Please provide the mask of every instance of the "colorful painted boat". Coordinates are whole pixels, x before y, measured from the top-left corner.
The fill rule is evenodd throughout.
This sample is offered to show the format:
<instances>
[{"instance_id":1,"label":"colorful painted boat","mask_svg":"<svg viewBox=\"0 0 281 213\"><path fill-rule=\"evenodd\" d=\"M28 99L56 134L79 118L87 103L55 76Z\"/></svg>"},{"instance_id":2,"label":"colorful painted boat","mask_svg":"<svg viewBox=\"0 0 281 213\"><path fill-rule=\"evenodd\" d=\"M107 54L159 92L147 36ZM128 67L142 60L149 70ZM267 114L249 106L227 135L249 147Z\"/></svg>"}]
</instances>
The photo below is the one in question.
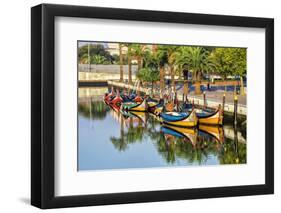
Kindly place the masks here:
<instances>
[{"instance_id":1,"label":"colorful painted boat","mask_svg":"<svg viewBox=\"0 0 281 213\"><path fill-rule=\"evenodd\" d=\"M109 102L115 95L115 93L113 88L112 86L111 91L110 93L106 93L104 96L104 100L105 102Z\"/></svg>"},{"instance_id":2,"label":"colorful painted boat","mask_svg":"<svg viewBox=\"0 0 281 213\"><path fill-rule=\"evenodd\" d=\"M139 103L143 102L143 98L139 95L138 95L134 98L134 102Z\"/></svg>"},{"instance_id":3,"label":"colorful painted boat","mask_svg":"<svg viewBox=\"0 0 281 213\"><path fill-rule=\"evenodd\" d=\"M165 106L165 111L170 112L174 112L175 110L175 104L172 102L168 102L170 103L166 103Z\"/></svg>"},{"instance_id":4,"label":"colorful painted boat","mask_svg":"<svg viewBox=\"0 0 281 213\"><path fill-rule=\"evenodd\" d=\"M198 119L196 115L195 110L193 110L189 113L171 112L160 113L160 115L162 118L164 123L169 125L173 125L183 127L193 127L197 126L198 120Z\"/></svg>"},{"instance_id":5,"label":"colorful painted boat","mask_svg":"<svg viewBox=\"0 0 281 213\"><path fill-rule=\"evenodd\" d=\"M150 102L148 102L148 112L149 112L156 115L161 115L159 114L163 111L164 105L163 100L158 101L160 102L154 102L156 101Z\"/></svg>"},{"instance_id":6,"label":"colorful painted boat","mask_svg":"<svg viewBox=\"0 0 281 213\"><path fill-rule=\"evenodd\" d=\"M162 113L164 106L163 105L160 105L156 106L156 107L153 113L158 116Z\"/></svg>"},{"instance_id":7,"label":"colorful painted boat","mask_svg":"<svg viewBox=\"0 0 281 213\"><path fill-rule=\"evenodd\" d=\"M148 107L153 107L157 105L158 103L158 101L150 99L151 100L148 99L147 101Z\"/></svg>"},{"instance_id":8,"label":"colorful painted boat","mask_svg":"<svg viewBox=\"0 0 281 213\"><path fill-rule=\"evenodd\" d=\"M120 95L119 91L117 89L117 93L115 97L113 97L110 101L109 99L109 104L120 105L122 104L120 103L124 101L123 100Z\"/></svg>"},{"instance_id":9,"label":"colorful painted boat","mask_svg":"<svg viewBox=\"0 0 281 213\"><path fill-rule=\"evenodd\" d=\"M131 95L126 95L122 94L121 96L122 100L122 102L134 102L134 100L135 96Z\"/></svg>"},{"instance_id":10,"label":"colorful painted boat","mask_svg":"<svg viewBox=\"0 0 281 213\"><path fill-rule=\"evenodd\" d=\"M196 110L196 114L198 118L198 122L201 124L216 125L222 125L223 123L223 113L220 108L214 112L210 112L202 110Z\"/></svg>"},{"instance_id":11,"label":"colorful painted boat","mask_svg":"<svg viewBox=\"0 0 281 213\"><path fill-rule=\"evenodd\" d=\"M140 103L131 102L129 103L122 103L122 110L133 111L139 111L143 112L147 111L148 107L146 100L145 100Z\"/></svg>"}]
</instances>

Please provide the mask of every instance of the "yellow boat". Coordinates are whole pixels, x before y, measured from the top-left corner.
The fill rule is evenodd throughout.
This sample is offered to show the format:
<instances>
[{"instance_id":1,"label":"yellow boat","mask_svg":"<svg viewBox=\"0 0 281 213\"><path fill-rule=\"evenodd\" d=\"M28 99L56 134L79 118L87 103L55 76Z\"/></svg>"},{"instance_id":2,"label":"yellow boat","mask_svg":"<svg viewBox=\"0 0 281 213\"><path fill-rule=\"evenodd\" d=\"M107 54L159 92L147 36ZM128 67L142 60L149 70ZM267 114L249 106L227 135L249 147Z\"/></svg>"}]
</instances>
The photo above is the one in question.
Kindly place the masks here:
<instances>
[{"instance_id":1,"label":"yellow boat","mask_svg":"<svg viewBox=\"0 0 281 213\"><path fill-rule=\"evenodd\" d=\"M152 101L154 102L150 101L152 102L148 102L148 112L152 113L153 114L158 115L162 112L163 108L163 103L161 102L157 103L159 102Z\"/></svg>"},{"instance_id":2,"label":"yellow boat","mask_svg":"<svg viewBox=\"0 0 281 213\"><path fill-rule=\"evenodd\" d=\"M223 113L220 109L219 107L219 109L212 113L200 112L197 111L196 114L197 115L199 124L217 125L222 125L223 123Z\"/></svg>"},{"instance_id":3,"label":"yellow boat","mask_svg":"<svg viewBox=\"0 0 281 213\"><path fill-rule=\"evenodd\" d=\"M160 116L160 114L163 110L163 106L158 106L160 107L156 107L154 111L154 114L158 116L159 114Z\"/></svg>"},{"instance_id":4,"label":"yellow boat","mask_svg":"<svg viewBox=\"0 0 281 213\"><path fill-rule=\"evenodd\" d=\"M133 111L138 111L143 112L147 111L148 107L146 100L144 100L140 103L122 103L122 110Z\"/></svg>"},{"instance_id":5,"label":"yellow boat","mask_svg":"<svg viewBox=\"0 0 281 213\"><path fill-rule=\"evenodd\" d=\"M152 101L148 101L147 103L149 107L155 107L158 103L159 102Z\"/></svg>"},{"instance_id":6,"label":"yellow boat","mask_svg":"<svg viewBox=\"0 0 281 213\"><path fill-rule=\"evenodd\" d=\"M195 110L193 110L189 113L172 112L168 112L162 113L160 115L163 120L164 123L169 125L173 125L183 127L193 127L197 126L198 120Z\"/></svg>"}]
</instances>

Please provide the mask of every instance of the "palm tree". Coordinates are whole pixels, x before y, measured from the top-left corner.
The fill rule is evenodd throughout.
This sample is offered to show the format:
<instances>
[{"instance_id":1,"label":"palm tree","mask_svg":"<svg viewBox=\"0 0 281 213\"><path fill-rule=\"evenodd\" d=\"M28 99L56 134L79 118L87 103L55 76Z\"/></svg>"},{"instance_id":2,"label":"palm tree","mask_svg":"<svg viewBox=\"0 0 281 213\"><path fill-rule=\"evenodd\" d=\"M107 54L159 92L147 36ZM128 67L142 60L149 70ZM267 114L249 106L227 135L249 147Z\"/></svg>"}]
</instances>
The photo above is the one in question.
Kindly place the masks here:
<instances>
[{"instance_id":1,"label":"palm tree","mask_svg":"<svg viewBox=\"0 0 281 213\"><path fill-rule=\"evenodd\" d=\"M93 56L92 56L91 60L92 64L103 64L106 60L107 59L103 56L99 55L95 55Z\"/></svg>"},{"instance_id":2,"label":"palm tree","mask_svg":"<svg viewBox=\"0 0 281 213\"><path fill-rule=\"evenodd\" d=\"M154 83L158 81L159 81L159 69L158 65L157 56L152 52L147 51L143 59L143 64L144 68L143 68L139 71L138 76L142 80L149 82L151 82L152 86L151 90L152 96L154 93Z\"/></svg>"},{"instance_id":3,"label":"palm tree","mask_svg":"<svg viewBox=\"0 0 281 213\"><path fill-rule=\"evenodd\" d=\"M84 53L79 59L79 63L82 64L89 64L90 63L88 53Z\"/></svg>"},{"instance_id":4,"label":"palm tree","mask_svg":"<svg viewBox=\"0 0 281 213\"><path fill-rule=\"evenodd\" d=\"M154 51L157 57L158 61L159 68L160 72L160 88L163 92L164 86L165 88L164 82L164 78L165 72L164 70L165 66L168 66L169 67L171 79L172 87L174 91L176 90L175 85L175 75L177 67L177 65L176 63L179 56L179 51L178 53L179 47L180 46L168 45L159 45L156 50L156 48L154 46Z\"/></svg>"},{"instance_id":5,"label":"palm tree","mask_svg":"<svg viewBox=\"0 0 281 213\"><path fill-rule=\"evenodd\" d=\"M123 66L123 58L122 49L122 45L123 44L119 43L119 58L120 72L120 82L123 82L123 73L124 75Z\"/></svg>"},{"instance_id":6,"label":"palm tree","mask_svg":"<svg viewBox=\"0 0 281 213\"><path fill-rule=\"evenodd\" d=\"M165 75L165 63L166 65L168 60L166 52L165 45L158 45L156 50L155 52L155 56L157 60L157 63L159 68L160 84L160 92L162 93L165 87L165 81L164 83Z\"/></svg>"},{"instance_id":7,"label":"palm tree","mask_svg":"<svg viewBox=\"0 0 281 213\"><path fill-rule=\"evenodd\" d=\"M187 101L188 89L188 79L189 69L187 55L187 49L182 47L180 47L177 52L175 57L176 59L175 64L179 73L179 75L182 74L184 82L183 85L183 96L184 94L183 100Z\"/></svg>"},{"instance_id":8,"label":"palm tree","mask_svg":"<svg viewBox=\"0 0 281 213\"><path fill-rule=\"evenodd\" d=\"M138 63L138 70L140 70L143 66L143 58L148 50L147 46L146 45L138 44L131 44L130 46L131 56L137 59Z\"/></svg>"},{"instance_id":9,"label":"palm tree","mask_svg":"<svg viewBox=\"0 0 281 213\"><path fill-rule=\"evenodd\" d=\"M158 49L163 52L163 56L161 57L165 58L165 61L163 61L169 68L170 72L172 87L174 90L175 92L175 80L176 64L176 60L178 56L179 58L179 54L178 52L179 46L169 45L163 45Z\"/></svg>"},{"instance_id":10,"label":"palm tree","mask_svg":"<svg viewBox=\"0 0 281 213\"><path fill-rule=\"evenodd\" d=\"M202 77L203 73L211 71L213 67L213 64L209 57L210 52L205 49L201 47L192 47L182 46L184 47L180 47L178 57L176 57L176 62L181 68L185 65L187 65L190 71L191 69L192 73L192 78L195 83L195 94L201 94L200 84Z\"/></svg>"},{"instance_id":11,"label":"palm tree","mask_svg":"<svg viewBox=\"0 0 281 213\"><path fill-rule=\"evenodd\" d=\"M132 84L132 64L131 62L133 54L132 51L132 44L128 44L126 45L128 49L127 53L128 59L128 83L131 84Z\"/></svg>"},{"instance_id":12,"label":"palm tree","mask_svg":"<svg viewBox=\"0 0 281 213\"><path fill-rule=\"evenodd\" d=\"M168 63L170 70L171 80L173 91L176 91L175 84L175 83L176 61L177 57L179 57L179 55L178 51L179 47L177 46L167 46L167 53Z\"/></svg>"}]
</instances>

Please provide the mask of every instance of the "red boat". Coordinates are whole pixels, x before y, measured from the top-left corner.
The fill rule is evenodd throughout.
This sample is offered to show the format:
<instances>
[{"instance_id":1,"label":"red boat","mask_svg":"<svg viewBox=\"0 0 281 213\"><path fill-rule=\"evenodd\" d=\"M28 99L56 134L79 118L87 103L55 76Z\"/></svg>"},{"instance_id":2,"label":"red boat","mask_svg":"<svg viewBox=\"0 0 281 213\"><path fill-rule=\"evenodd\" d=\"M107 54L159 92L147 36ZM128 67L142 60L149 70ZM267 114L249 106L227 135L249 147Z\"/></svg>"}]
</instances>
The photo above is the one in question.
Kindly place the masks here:
<instances>
[{"instance_id":1,"label":"red boat","mask_svg":"<svg viewBox=\"0 0 281 213\"><path fill-rule=\"evenodd\" d=\"M134 102L139 103L143 102L143 98L140 96L140 92L138 92L136 97L134 98Z\"/></svg>"},{"instance_id":2,"label":"red boat","mask_svg":"<svg viewBox=\"0 0 281 213\"><path fill-rule=\"evenodd\" d=\"M110 101L109 102L110 104L119 105L120 105L123 100L120 95L119 90L117 90L117 93L115 97Z\"/></svg>"},{"instance_id":3,"label":"red boat","mask_svg":"<svg viewBox=\"0 0 281 213\"><path fill-rule=\"evenodd\" d=\"M109 102L112 97L114 97L115 93L114 94L114 90L112 86L111 91L108 95L107 92L104 97L104 100L107 102Z\"/></svg>"}]
</instances>

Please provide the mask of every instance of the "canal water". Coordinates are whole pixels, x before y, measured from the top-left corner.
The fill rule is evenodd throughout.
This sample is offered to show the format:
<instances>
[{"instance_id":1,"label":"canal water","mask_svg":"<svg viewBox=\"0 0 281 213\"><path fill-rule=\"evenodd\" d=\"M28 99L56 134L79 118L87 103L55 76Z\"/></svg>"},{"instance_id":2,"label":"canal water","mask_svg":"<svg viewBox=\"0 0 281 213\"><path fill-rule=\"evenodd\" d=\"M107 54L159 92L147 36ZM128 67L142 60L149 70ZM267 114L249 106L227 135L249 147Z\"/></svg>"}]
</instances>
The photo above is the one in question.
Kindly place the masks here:
<instances>
[{"instance_id":1,"label":"canal water","mask_svg":"<svg viewBox=\"0 0 281 213\"><path fill-rule=\"evenodd\" d=\"M194 129L180 128L162 125L158 118L151 114L142 112L122 114L116 108L112 108L103 102L103 94L109 91L107 87L92 87L88 88L80 87L78 93L78 171L89 170L122 169L139 168L171 167L178 166L199 166L210 165L233 164L246 164L246 131L241 126L242 120L239 121L237 126L233 126L233 121L231 117L225 119L224 126L222 127L200 125L199 127Z\"/></svg>"}]
</instances>

